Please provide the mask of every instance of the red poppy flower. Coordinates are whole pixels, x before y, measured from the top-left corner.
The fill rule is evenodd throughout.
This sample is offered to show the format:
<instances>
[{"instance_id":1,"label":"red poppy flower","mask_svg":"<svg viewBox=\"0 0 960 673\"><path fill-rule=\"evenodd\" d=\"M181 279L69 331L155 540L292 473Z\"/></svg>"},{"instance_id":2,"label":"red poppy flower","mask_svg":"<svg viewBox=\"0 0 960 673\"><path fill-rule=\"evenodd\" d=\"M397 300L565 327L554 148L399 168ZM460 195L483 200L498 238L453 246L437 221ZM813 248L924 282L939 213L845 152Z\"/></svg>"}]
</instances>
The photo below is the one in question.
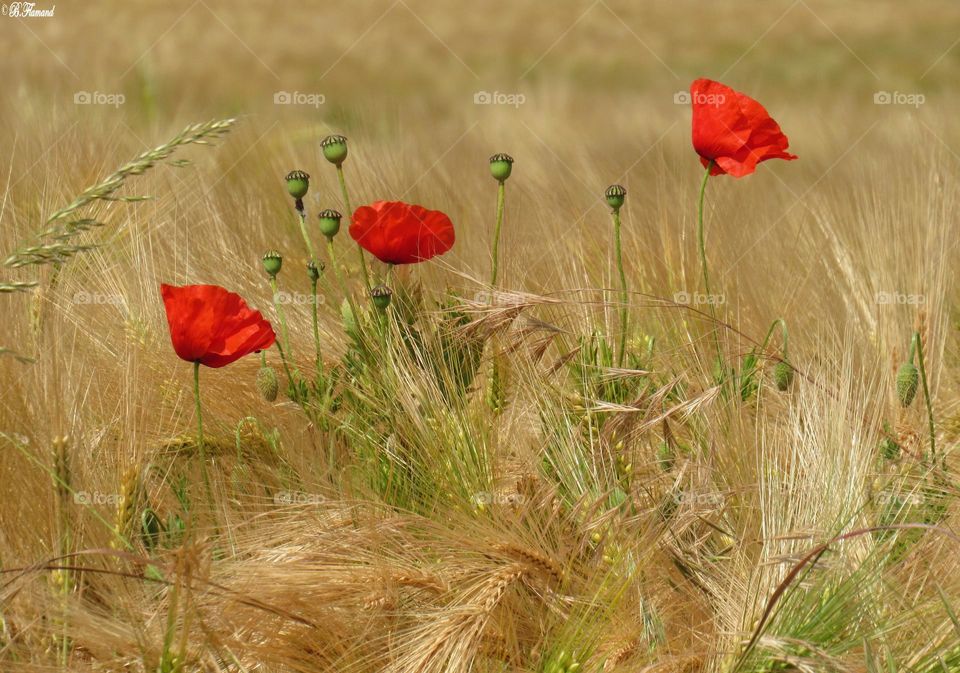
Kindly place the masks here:
<instances>
[{"instance_id":1,"label":"red poppy flower","mask_svg":"<svg viewBox=\"0 0 960 673\"><path fill-rule=\"evenodd\" d=\"M755 171L757 163L774 158L792 160L798 157L787 152L788 140L777 123L757 101L721 83L707 79L697 79L690 87L691 100L693 112L692 129L693 144L705 168L712 161L711 175L729 174L735 177L742 177Z\"/></svg>"},{"instance_id":2,"label":"red poppy flower","mask_svg":"<svg viewBox=\"0 0 960 673\"><path fill-rule=\"evenodd\" d=\"M264 319L260 312L250 308L240 296L216 285L188 285L179 287L162 284L161 291L174 350L181 359L215 368L223 367L250 353L268 348L275 342L275 334L269 322Z\"/></svg>"},{"instance_id":3,"label":"red poppy flower","mask_svg":"<svg viewBox=\"0 0 960 673\"><path fill-rule=\"evenodd\" d=\"M417 205L394 201L379 201L367 206L361 206L354 212L349 230L351 236L358 244L385 263L398 264L409 264L423 261L444 253L451 249L455 241L455 232L450 218L442 212L429 210Z\"/></svg>"}]
</instances>

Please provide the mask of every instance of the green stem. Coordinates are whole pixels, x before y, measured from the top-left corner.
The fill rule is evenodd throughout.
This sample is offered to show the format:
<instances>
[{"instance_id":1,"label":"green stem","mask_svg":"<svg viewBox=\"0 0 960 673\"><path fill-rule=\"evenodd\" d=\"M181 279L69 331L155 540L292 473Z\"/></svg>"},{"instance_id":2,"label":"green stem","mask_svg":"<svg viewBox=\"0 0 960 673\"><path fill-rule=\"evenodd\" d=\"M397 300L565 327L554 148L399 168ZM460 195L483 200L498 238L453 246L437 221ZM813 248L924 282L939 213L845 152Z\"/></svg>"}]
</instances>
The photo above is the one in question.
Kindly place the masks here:
<instances>
[{"instance_id":1,"label":"green stem","mask_svg":"<svg viewBox=\"0 0 960 673\"><path fill-rule=\"evenodd\" d=\"M353 211L347 188L342 165L337 165L336 169L346 210L344 214L347 218L352 218ZM360 261L360 265L365 286L369 294L371 287L369 275L367 268L366 260L363 248L358 243L357 245Z\"/></svg>"},{"instance_id":2,"label":"green stem","mask_svg":"<svg viewBox=\"0 0 960 673\"><path fill-rule=\"evenodd\" d=\"M206 454L203 425L199 381L200 361L194 361L194 374L193 378L194 386L195 410L197 421L197 440L198 448L201 464L201 472L205 487L207 497L211 507L214 507L212 491L206 464Z\"/></svg>"},{"instance_id":3,"label":"green stem","mask_svg":"<svg viewBox=\"0 0 960 673\"><path fill-rule=\"evenodd\" d=\"M628 294L626 278L623 264L622 251L621 221L619 208L614 208L612 212L615 236L615 250L616 260L620 281L620 326L621 330L619 354L619 366L623 367L625 357L628 326Z\"/></svg>"},{"instance_id":4,"label":"green stem","mask_svg":"<svg viewBox=\"0 0 960 673\"><path fill-rule=\"evenodd\" d=\"M491 287L496 284L498 275L499 259L498 254L500 237L504 213L505 199L505 182L499 180L496 215L496 221L492 252L492 260Z\"/></svg>"},{"instance_id":5,"label":"green stem","mask_svg":"<svg viewBox=\"0 0 960 673\"><path fill-rule=\"evenodd\" d=\"M769 343L769 341L774 331L778 325L781 327L782 339L782 356L783 360L787 360L788 348L788 336L786 322L781 318L777 318L771 325L761 346L761 352L765 351Z\"/></svg>"},{"instance_id":6,"label":"green stem","mask_svg":"<svg viewBox=\"0 0 960 673\"><path fill-rule=\"evenodd\" d=\"M703 221L704 209L705 191L710 174L714 164L712 160L708 164L700 187L698 207L698 247L702 270L705 293L710 312L711 318L716 319L714 304L711 295L708 267L705 246L704 219ZM718 335L714 324L714 340L718 359L721 364L723 359Z\"/></svg>"},{"instance_id":7,"label":"green stem","mask_svg":"<svg viewBox=\"0 0 960 673\"><path fill-rule=\"evenodd\" d=\"M280 355L282 365L287 376L290 389L295 390L293 377L286 359L285 353L280 341L276 339L275 344Z\"/></svg>"},{"instance_id":8,"label":"green stem","mask_svg":"<svg viewBox=\"0 0 960 673\"><path fill-rule=\"evenodd\" d=\"M280 321L281 325L282 338L284 343L284 347L289 351L289 337L285 315L282 309L282 306L278 300L278 285L275 276L271 276L270 280L273 296L273 301L274 307Z\"/></svg>"},{"instance_id":9,"label":"green stem","mask_svg":"<svg viewBox=\"0 0 960 673\"><path fill-rule=\"evenodd\" d=\"M321 347L318 322L318 308L317 285L318 283L316 279L311 278L312 292L311 296L312 310L312 323L316 354L316 362L317 376L321 378L323 369L321 353Z\"/></svg>"},{"instance_id":10,"label":"green stem","mask_svg":"<svg viewBox=\"0 0 960 673\"><path fill-rule=\"evenodd\" d=\"M303 210L299 211L300 229L310 257L310 260L316 260L315 252L307 231L306 224L306 216Z\"/></svg>"},{"instance_id":11,"label":"green stem","mask_svg":"<svg viewBox=\"0 0 960 673\"><path fill-rule=\"evenodd\" d=\"M925 366L922 342L921 343L919 332L915 332L912 340L911 349L911 362L912 364L914 349L918 356L918 360L928 417L931 453L931 460L936 460L935 430L934 419Z\"/></svg>"},{"instance_id":12,"label":"green stem","mask_svg":"<svg viewBox=\"0 0 960 673\"><path fill-rule=\"evenodd\" d=\"M332 237L327 237L327 248L330 265L333 268L335 277L336 278L341 291L344 295L344 297L349 299L349 295L346 290L346 286L336 259L335 251Z\"/></svg>"}]
</instances>

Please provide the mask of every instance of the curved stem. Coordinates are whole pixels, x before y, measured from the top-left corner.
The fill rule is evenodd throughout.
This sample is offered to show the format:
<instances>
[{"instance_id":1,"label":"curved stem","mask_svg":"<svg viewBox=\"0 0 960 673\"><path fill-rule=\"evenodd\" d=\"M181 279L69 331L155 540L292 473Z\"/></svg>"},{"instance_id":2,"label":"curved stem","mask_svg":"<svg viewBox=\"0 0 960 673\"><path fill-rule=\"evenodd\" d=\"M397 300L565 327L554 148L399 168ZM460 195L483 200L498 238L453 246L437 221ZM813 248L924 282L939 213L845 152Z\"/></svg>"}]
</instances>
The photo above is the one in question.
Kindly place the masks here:
<instances>
[{"instance_id":1,"label":"curved stem","mask_svg":"<svg viewBox=\"0 0 960 673\"><path fill-rule=\"evenodd\" d=\"M934 419L925 366L922 343L919 332L915 332L912 340L911 349L911 363L913 360L913 351L917 353L927 412L930 438L931 456L932 461L936 459L935 430Z\"/></svg>"},{"instance_id":2,"label":"curved stem","mask_svg":"<svg viewBox=\"0 0 960 673\"><path fill-rule=\"evenodd\" d=\"M353 211L346 184L342 165L337 165L336 169L345 207L347 212L343 214L348 218L352 218ZM368 292L371 288L370 280L363 248L358 243L357 245L364 284Z\"/></svg>"},{"instance_id":3,"label":"curved stem","mask_svg":"<svg viewBox=\"0 0 960 673\"><path fill-rule=\"evenodd\" d=\"M626 349L626 342L628 327L628 294L626 278L623 264L622 253L621 219L619 209L613 209L612 214L615 236L615 249L616 261L618 269L621 289L620 294L620 327L621 331L619 353L619 366L623 367Z\"/></svg>"},{"instance_id":4,"label":"curved stem","mask_svg":"<svg viewBox=\"0 0 960 673\"><path fill-rule=\"evenodd\" d=\"M504 213L505 199L505 181L499 181L496 214L496 221L492 251L491 287L495 285L497 281L499 264L499 243Z\"/></svg>"},{"instance_id":5,"label":"curved stem","mask_svg":"<svg viewBox=\"0 0 960 673\"><path fill-rule=\"evenodd\" d=\"M761 346L761 351L765 351L769 343L769 341L774 331L778 325L781 327L782 339L782 359L787 361L788 347L788 336L786 322L781 318L777 318L771 325Z\"/></svg>"}]
</instances>

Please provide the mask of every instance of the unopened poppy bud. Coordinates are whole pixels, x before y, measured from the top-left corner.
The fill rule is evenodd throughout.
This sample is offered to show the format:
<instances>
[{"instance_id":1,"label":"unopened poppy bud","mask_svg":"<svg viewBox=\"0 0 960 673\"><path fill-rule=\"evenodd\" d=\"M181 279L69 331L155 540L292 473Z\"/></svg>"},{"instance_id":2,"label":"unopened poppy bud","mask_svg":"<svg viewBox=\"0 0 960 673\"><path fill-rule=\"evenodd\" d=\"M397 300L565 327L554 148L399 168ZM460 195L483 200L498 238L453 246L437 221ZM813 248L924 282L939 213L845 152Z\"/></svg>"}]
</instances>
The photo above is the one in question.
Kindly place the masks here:
<instances>
[{"instance_id":1,"label":"unopened poppy bud","mask_svg":"<svg viewBox=\"0 0 960 673\"><path fill-rule=\"evenodd\" d=\"M325 266L322 262L318 263L314 260L310 260L307 264L307 271L309 276L312 281L317 281L325 268Z\"/></svg>"},{"instance_id":2,"label":"unopened poppy bud","mask_svg":"<svg viewBox=\"0 0 960 673\"><path fill-rule=\"evenodd\" d=\"M278 251L270 251L262 256L263 265L266 271L271 277L275 277L280 272L282 265L282 257Z\"/></svg>"},{"instance_id":3,"label":"unopened poppy bud","mask_svg":"<svg viewBox=\"0 0 960 673\"><path fill-rule=\"evenodd\" d=\"M789 387L793 379L794 370L790 364L782 360L776 364L773 371L773 376L775 384L778 390L782 391L786 391Z\"/></svg>"},{"instance_id":4,"label":"unopened poppy bud","mask_svg":"<svg viewBox=\"0 0 960 673\"><path fill-rule=\"evenodd\" d=\"M347 139L341 135L332 135L324 138L321 142L321 146L324 156L329 162L339 166L344 162L347 157Z\"/></svg>"},{"instance_id":5,"label":"unopened poppy bud","mask_svg":"<svg viewBox=\"0 0 960 673\"><path fill-rule=\"evenodd\" d=\"M616 184L608 187L605 192L605 199L608 205L615 211L620 209L623 205L625 200L626 190L620 185Z\"/></svg>"},{"instance_id":6,"label":"unopened poppy bud","mask_svg":"<svg viewBox=\"0 0 960 673\"><path fill-rule=\"evenodd\" d=\"M286 178L287 186L289 194L295 199L302 199L308 191L309 185L309 175L300 170L294 170L287 174Z\"/></svg>"},{"instance_id":7,"label":"unopened poppy bud","mask_svg":"<svg viewBox=\"0 0 960 673\"><path fill-rule=\"evenodd\" d=\"M503 153L497 153L490 157L490 170L493 177L500 182L503 182L510 177L514 160L510 155Z\"/></svg>"},{"instance_id":8,"label":"unopened poppy bud","mask_svg":"<svg viewBox=\"0 0 960 673\"><path fill-rule=\"evenodd\" d=\"M256 380L256 387L265 401L273 402L277 398L279 386L277 377L275 371L270 367L264 366L259 369Z\"/></svg>"},{"instance_id":9,"label":"unopened poppy bud","mask_svg":"<svg viewBox=\"0 0 960 673\"><path fill-rule=\"evenodd\" d=\"M381 284L371 289L370 294L374 304L380 311L385 310L390 305L392 296L392 291L387 287Z\"/></svg>"},{"instance_id":10,"label":"unopened poppy bud","mask_svg":"<svg viewBox=\"0 0 960 673\"><path fill-rule=\"evenodd\" d=\"M320 212L318 216L319 218L321 233L330 240L339 232L342 215L337 210L327 209Z\"/></svg>"},{"instance_id":11,"label":"unopened poppy bud","mask_svg":"<svg viewBox=\"0 0 960 673\"><path fill-rule=\"evenodd\" d=\"M909 362L902 365L897 373L896 382L897 395L900 401L902 406L906 407L910 405L916 394L918 388L919 378L919 369L912 363Z\"/></svg>"}]
</instances>

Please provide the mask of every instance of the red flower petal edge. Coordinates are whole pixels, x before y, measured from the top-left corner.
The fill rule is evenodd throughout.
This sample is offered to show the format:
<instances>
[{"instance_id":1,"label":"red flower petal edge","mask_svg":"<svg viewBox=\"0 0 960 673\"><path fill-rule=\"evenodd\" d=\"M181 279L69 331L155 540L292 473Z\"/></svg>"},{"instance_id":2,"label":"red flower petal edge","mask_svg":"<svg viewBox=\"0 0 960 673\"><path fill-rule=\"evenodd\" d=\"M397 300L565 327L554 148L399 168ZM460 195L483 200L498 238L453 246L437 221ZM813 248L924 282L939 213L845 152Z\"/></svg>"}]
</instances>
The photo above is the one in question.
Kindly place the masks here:
<instances>
[{"instance_id":1,"label":"red flower petal edge","mask_svg":"<svg viewBox=\"0 0 960 673\"><path fill-rule=\"evenodd\" d=\"M426 209L421 206L398 201L379 201L357 208L353 215L349 230L352 238L366 250L385 263L398 264L410 264L427 260L450 250L455 243L455 232L450 218L445 213Z\"/></svg>"},{"instance_id":2,"label":"red flower petal edge","mask_svg":"<svg viewBox=\"0 0 960 673\"><path fill-rule=\"evenodd\" d=\"M702 78L694 81L690 86L691 102L693 111L692 134L693 145L705 168L713 160L711 175L729 174L735 177L742 177L754 172L758 163L771 159L793 160L798 157L786 151L789 143L776 121L772 119L762 105L753 99L719 82Z\"/></svg>"},{"instance_id":3,"label":"red flower petal edge","mask_svg":"<svg viewBox=\"0 0 960 673\"><path fill-rule=\"evenodd\" d=\"M206 366L216 368L225 366L248 354L268 348L275 343L275 334L271 325L259 311L250 308L240 296L216 285L197 285L173 286L162 283L161 291L174 350L181 359L191 362L199 362Z\"/></svg>"}]
</instances>

